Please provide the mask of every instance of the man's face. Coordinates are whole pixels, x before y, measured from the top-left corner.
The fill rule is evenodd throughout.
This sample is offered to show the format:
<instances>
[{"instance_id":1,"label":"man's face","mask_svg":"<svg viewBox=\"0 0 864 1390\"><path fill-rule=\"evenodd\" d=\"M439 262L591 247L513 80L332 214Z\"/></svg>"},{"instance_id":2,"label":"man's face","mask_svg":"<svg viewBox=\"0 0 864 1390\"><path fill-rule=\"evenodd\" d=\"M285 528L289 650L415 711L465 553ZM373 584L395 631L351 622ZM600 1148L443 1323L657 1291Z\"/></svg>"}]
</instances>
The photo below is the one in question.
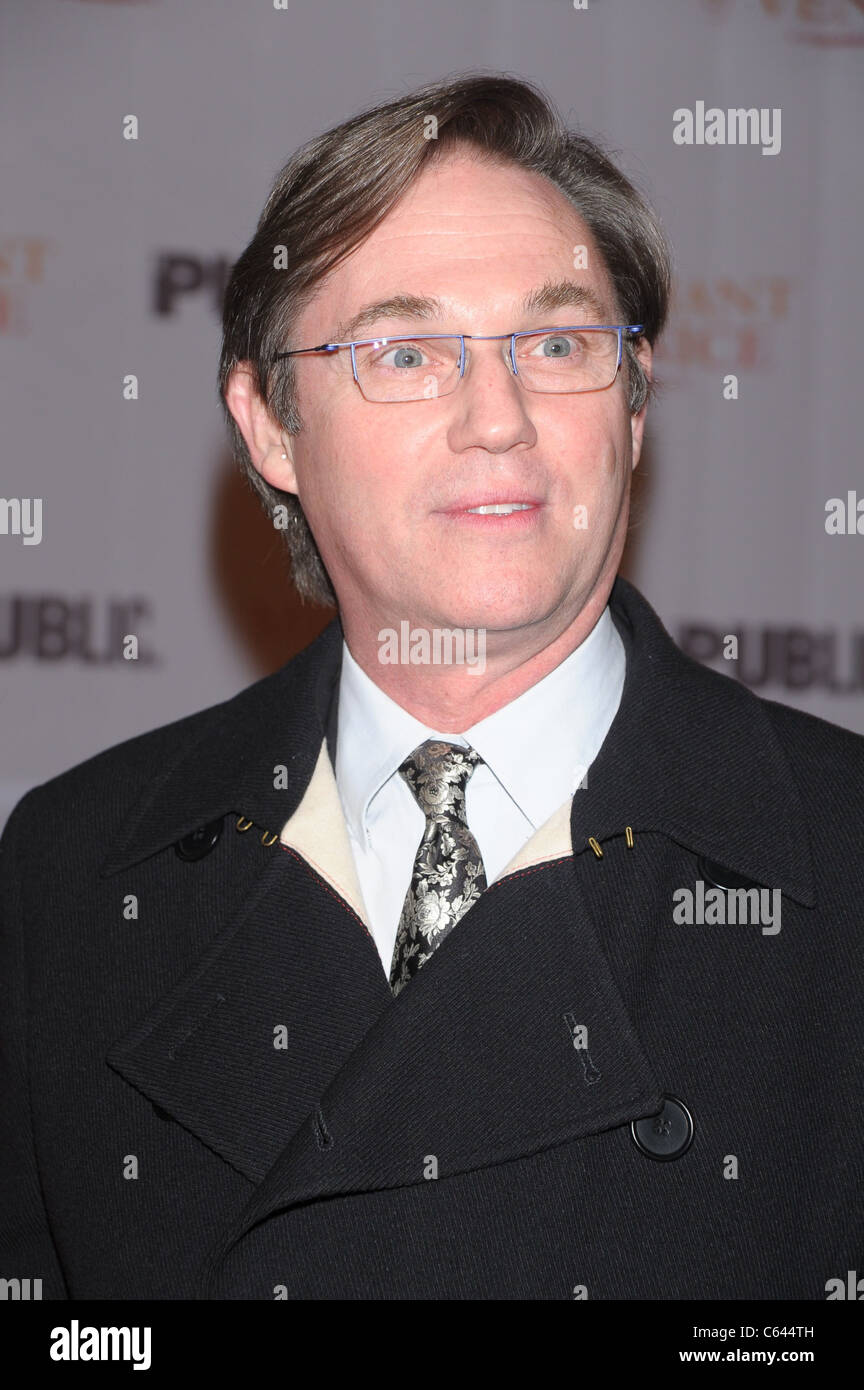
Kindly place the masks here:
<instances>
[{"instance_id":1,"label":"man's face","mask_svg":"<svg viewBox=\"0 0 864 1390\"><path fill-rule=\"evenodd\" d=\"M542 394L525 390L510 371L504 355L509 343L467 341L467 372L452 394L415 402L369 403L353 380L349 353L294 358L302 431L289 440L289 461L269 453L261 472L276 485L297 492L336 591L347 635L360 624L370 633L408 619L413 625L485 628L489 634L528 628L551 640L569 626L600 587L611 588L625 539L631 470L637 462L643 419L629 416L624 368L608 389L576 394ZM459 332L483 335L574 324L619 323L612 284L586 225L553 184L513 166L488 166L461 154L430 165L376 230L326 279L299 319L290 346L308 346L337 339L337 328L369 304L398 295L429 296L441 302L440 316L420 320L387 314L348 337ZM570 281L597 299L599 312L575 303L524 313L522 301L545 284ZM468 514L468 506L519 498L534 505L506 516ZM574 269L574 248L587 246L587 268Z\"/></svg>"}]
</instances>

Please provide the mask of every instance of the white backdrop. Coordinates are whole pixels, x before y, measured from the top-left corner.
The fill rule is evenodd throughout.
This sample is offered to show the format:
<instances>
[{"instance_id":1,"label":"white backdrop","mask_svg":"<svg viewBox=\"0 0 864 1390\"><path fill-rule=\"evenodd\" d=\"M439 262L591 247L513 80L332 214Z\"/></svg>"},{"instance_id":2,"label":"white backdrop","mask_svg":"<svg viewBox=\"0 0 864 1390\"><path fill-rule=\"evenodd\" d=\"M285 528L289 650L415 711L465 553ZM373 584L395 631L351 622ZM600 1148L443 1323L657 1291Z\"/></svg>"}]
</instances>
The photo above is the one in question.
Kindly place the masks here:
<instances>
[{"instance_id":1,"label":"white backdrop","mask_svg":"<svg viewBox=\"0 0 864 1390\"><path fill-rule=\"evenodd\" d=\"M0 824L24 790L120 740L228 697L302 648L331 614L295 603L278 539L230 466L215 390L219 295L227 268L248 240L274 174L299 143L369 103L470 67L497 68L542 84L572 123L613 143L623 165L660 211L675 250L677 285L671 323L658 357L664 389L652 414L625 571L689 651L709 659L729 632L741 634L738 675L758 691L864 733L864 534L826 534L826 502L856 489L864 507L860 436L862 157L864 6L863 0L590 0L578 11L570 0L319 0L276 8L271 0L6 0L0 10L2 165L0 220L0 341L3 498L42 500L42 540L27 545L12 508L0 509ZM673 112L705 107L781 109L781 150L764 156L759 146L675 144ZM116 635L140 633L140 660L123 661ZM139 400L123 400L123 377L138 376ZM739 376L739 399L724 400L725 374ZM123 139L123 118L138 117L139 139Z\"/></svg>"}]
</instances>

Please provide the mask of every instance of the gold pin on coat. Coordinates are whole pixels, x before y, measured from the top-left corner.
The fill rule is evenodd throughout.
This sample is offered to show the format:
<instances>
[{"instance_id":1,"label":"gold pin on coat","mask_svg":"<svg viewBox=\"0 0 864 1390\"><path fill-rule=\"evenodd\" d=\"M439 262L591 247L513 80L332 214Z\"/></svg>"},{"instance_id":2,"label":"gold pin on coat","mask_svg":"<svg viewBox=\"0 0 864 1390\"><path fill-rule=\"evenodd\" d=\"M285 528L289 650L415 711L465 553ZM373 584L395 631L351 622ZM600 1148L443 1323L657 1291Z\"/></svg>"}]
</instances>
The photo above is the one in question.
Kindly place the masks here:
<instances>
[{"instance_id":1,"label":"gold pin on coat","mask_svg":"<svg viewBox=\"0 0 864 1390\"><path fill-rule=\"evenodd\" d=\"M234 826L238 832L243 833L253 826L253 819L244 817L241 813ZM261 835L260 840L261 844L267 847L273 845L279 838L278 832L272 832L264 830Z\"/></svg>"},{"instance_id":2,"label":"gold pin on coat","mask_svg":"<svg viewBox=\"0 0 864 1390\"><path fill-rule=\"evenodd\" d=\"M599 843L596 838L592 836L588 840L589 845L598 859L603 858L603 851ZM634 846L634 837L632 827L628 826L625 829L625 839L628 848L632 849Z\"/></svg>"}]
</instances>

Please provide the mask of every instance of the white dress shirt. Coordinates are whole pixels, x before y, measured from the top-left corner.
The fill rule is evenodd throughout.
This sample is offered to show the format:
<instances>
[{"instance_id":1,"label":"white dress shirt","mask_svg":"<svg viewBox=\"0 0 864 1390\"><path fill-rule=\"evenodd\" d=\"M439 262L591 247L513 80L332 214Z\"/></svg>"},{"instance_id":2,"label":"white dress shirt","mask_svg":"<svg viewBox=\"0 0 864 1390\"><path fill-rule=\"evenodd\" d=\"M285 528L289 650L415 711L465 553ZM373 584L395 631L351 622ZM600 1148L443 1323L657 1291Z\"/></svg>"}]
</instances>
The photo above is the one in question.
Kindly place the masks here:
<instances>
[{"instance_id":1,"label":"white dress shirt","mask_svg":"<svg viewBox=\"0 0 864 1390\"><path fill-rule=\"evenodd\" d=\"M626 662L624 647L607 606L591 632L567 658L527 691L459 735L429 728L394 701L362 670L343 641L335 776L370 929L388 979L398 924L425 825L425 816L397 768L426 739L441 739L477 750L482 759L467 783L465 816L482 854L488 884L492 883L534 832L573 795L599 751L618 708L623 688Z\"/></svg>"}]
</instances>

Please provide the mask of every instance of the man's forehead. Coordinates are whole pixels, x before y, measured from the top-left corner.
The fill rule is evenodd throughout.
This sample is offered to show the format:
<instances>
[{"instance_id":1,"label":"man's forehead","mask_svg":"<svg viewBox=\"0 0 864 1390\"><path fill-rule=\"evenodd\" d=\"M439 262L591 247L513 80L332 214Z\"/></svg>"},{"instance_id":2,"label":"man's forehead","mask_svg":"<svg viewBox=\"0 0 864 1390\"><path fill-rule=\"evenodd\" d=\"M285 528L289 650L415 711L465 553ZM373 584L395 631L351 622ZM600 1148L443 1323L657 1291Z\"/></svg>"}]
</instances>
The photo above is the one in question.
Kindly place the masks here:
<instances>
[{"instance_id":1,"label":"man's forehead","mask_svg":"<svg viewBox=\"0 0 864 1390\"><path fill-rule=\"evenodd\" d=\"M574 202L546 176L510 163L454 157L433 159L416 177L348 259L365 261L384 253L390 255L428 255L459 256L463 247L468 258L475 254L474 243L480 244L476 253L485 257L490 253L482 241L500 242L512 255L520 244L529 255L534 247L548 255L569 246L573 240L591 240L591 231Z\"/></svg>"},{"instance_id":2,"label":"man's forehead","mask_svg":"<svg viewBox=\"0 0 864 1390\"><path fill-rule=\"evenodd\" d=\"M523 295L502 294L494 297L496 304L516 318L528 319L563 309L569 310L578 322L608 322L609 311L604 295L590 286L569 278L548 279ZM397 291L366 302L348 317L341 319L336 328L337 341L345 341L385 320L398 320L405 323L422 322L434 324L465 312L465 306L449 296L420 295L405 291Z\"/></svg>"},{"instance_id":3,"label":"man's forehead","mask_svg":"<svg viewBox=\"0 0 864 1390\"><path fill-rule=\"evenodd\" d=\"M445 153L435 153L421 168L402 192L382 223L413 215L418 205L453 214L491 213L509 215L517 206L528 215L578 217L578 211L556 183L545 175L501 156L484 155L481 151L452 150ZM446 202L442 205L442 195L446 189Z\"/></svg>"},{"instance_id":4,"label":"man's forehead","mask_svg":"<svg viewBox=\"0 0 864 1390\"><path fill-rule=\"evenodd\" d=\"M308 305L311 319L323 310L333 342L357 337L383 319L440 321L480 310L518 318L570 307L576 322L612 322L615 288L588 226L573 203L548 178L507 162L479 160L455 153L430 162L366 238L321 283ZM490 243L473 262L468 242L467 257L460 262L458 239L453 257L445 246L439 255L436 231L449 241L463 214L468 221L478 218L476 235L482 240L486 218ZM529 229L524 226L524 216L539 224ZM331 326L335 308L340 313L339 324Z\"/></svg>"}]
</instances>

